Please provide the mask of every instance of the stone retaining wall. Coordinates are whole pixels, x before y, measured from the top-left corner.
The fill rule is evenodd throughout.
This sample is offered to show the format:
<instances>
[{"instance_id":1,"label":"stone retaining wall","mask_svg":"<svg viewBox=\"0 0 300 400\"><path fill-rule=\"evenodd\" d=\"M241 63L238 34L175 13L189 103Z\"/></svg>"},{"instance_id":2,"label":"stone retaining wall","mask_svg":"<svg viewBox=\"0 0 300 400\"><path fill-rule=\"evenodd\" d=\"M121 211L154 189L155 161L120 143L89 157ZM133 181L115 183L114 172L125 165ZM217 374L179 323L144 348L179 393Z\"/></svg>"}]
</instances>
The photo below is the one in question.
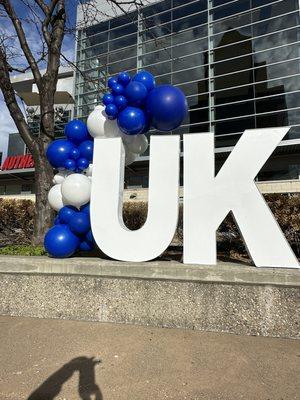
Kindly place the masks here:
<instances>
[{"instance_id":1,"label":"stone retaining wall","mask_svg":"<svg viewBox=\"0 0 300 400\"><path fill-rule=\"evenodd\" d=\"M189 266L173 262L157 262L133 264L104 260L75 258L67 260L56 260L40 257L0 257L0 290L1 296L0 315L27 316L45 318L55 318L149 325L162 327L195 329L205 331L228 332L236 334L299 338L299 271L295 270L256 268L243 265L220 263L216 266Z\"/></svg>"}]
</instances>

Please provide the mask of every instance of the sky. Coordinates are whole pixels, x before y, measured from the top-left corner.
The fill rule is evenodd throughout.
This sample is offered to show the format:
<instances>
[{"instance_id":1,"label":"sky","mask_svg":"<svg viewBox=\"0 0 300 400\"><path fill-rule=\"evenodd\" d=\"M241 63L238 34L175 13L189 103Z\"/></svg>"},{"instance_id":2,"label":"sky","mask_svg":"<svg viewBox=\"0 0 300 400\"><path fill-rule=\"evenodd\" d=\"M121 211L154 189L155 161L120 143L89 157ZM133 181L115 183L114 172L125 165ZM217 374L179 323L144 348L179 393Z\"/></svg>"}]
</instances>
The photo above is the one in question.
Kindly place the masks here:
<instances>
[{"instance_id":1,"label":"sky","mask_svg":"<svg viewBox=\"0 0 300 400\"><path fill-rule=\"evenodd\" d=\"M30 47L35 55L37 55L41 49L41 43L40 36L32 20L34 16L34 12L38 13L39 11L35 8L32 12L24 3L34 4L32 0L15 0L11 2L15 8L16 13L22 18L23 25L28 41ZM17 130L13 121L5 104L1 90L0 91L0 152L7 148L8 134L17 131ZM17 42L12 24L7 18L0 18L0 35L10 36L11 40L7 42L7 46L11 48L15 56L19 50L15 47ZM73 34L65 37L63 45L63 52L69 60L73 61L74 57L75 39ZM66 2L68 7L67 12L67 17L68 25L74 27L76 19L76 12L77 0L67 0ZM23 57L16 57L13 64L19 67L23 67L25 61Z\"/></svg>"}]
</instances>

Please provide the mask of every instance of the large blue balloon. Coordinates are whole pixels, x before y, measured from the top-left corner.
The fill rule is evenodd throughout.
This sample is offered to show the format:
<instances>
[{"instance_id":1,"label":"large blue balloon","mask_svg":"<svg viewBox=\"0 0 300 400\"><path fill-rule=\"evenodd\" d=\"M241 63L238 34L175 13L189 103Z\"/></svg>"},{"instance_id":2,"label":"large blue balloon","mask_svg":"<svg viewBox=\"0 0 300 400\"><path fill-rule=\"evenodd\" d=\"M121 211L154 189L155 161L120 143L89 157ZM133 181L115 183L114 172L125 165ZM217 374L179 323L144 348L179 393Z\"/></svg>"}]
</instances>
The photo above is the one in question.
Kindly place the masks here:
<instances>
[{"instance_id":1,"label":"large blue balloon","mask_svg":"<svg viewBox=\"0 0 300 400\"><path fill-rule=\"evenodd\" d=\"M71 206L63 206L59 211L58 216L60 221L64 224L68 224L71 219L76 212L78 212L78 211L75 207Z\"/></svg>"},{"instance_id":2,"label":"large blue balloon","mask_svg":"<svg viewBox=\"0 0 300 400\"><path fill-rule=\"evenodd\" d=\"M80 211L86 213L88 215L90 215L90 202L80 207Z\"/></svg>"},{"instance_id":3,"label":"large blue balloon","mask_svg":"<svg viewBox=\"0 0 300 400\"><path fill-rule=\"evenodd\" d=\"M124 109L127 105L127 100L125 96L121 95L115 97L115 101L114 103L118 108L120 110Z\"/></svg>"},{"instance_id":4,"label":"large blue balloon","mask_svg":"<svg viewBox=\"0 0 300 400\"><path fill-rule=\"evenodd\" d=\"M64 167L68 170L74 171L76 168L76 163L74 159L67 159L64 164Z\"/></svg>"},{"instance_id":5,"label":"large blue balloon","mask_svg":"<svg viewBox=\"0 0 300 400\"><path fill-rule=\"evenodd\" d=\"M112 89L113 86L118 83L117 79L114 77L110 77L108 80L107 84L110 89Z\"/></svg>"},{"instance_id":6,"label":"large blue balloon","mask_svg":"<svg viewBox=\"0 0 300 400\"><path fill-rule=\"evenodd\" d=\"M81 142L89 139L89 135L86 124L82 121L77 119L71 121L66 125L65 130L65 134L69 140L76 144L82 143Z\"/></svg>"},{"instance_id":7,"label":"large blue balloon","mask_svg":"<svg viewBox=\"0 0 300 400\"><path fill-rule=\"evenodd\" d=\"M117 120L119 128L120 128L123 133L130 135L135 135L141 133L145 129L146 123L146 117L144 113L141 109L133 107L126 107L124 110L119 113L118 120Z\"/></svg>"},{"instance_id":8,"label":"large blue balloon","mask_svg":"<svg viewBox=\"0 0 300 400\"><path fill-rule=\"evenodd\" d=\"M56 216L54 220L54 225L58 225L62 223L61 222L58 216Z\"/></svg>"},{"instance_id":9,"label":"large blue balloon","mask_svg":"<svg viewBox=\"0 0 300 400\"><path fill-rule=\"evenodd\" d=\"M91 243L95 243L95 239L94 238L91 230L86 234L85 239L86 241Z\"/></svg>"},{"instance_id":10,"label":"large blue balloon","mask_svg":"<svg viewBox=\"0 0 300 400\"><path fill-rule=\"evenodd\" d=\"M157 129L161 131L170 131L179 127L187 115L188 109L187 101L185 96L181 90L171 85L160 85L152 90L148 95L145 109L151 120L151 124Z\"/></svg>"},{"instance_id":11,"label":"large blue balloon","mask_svg":"<svg viewBox=\"0 0 300 400\"><path fill-rule=\"evenodd\" d=\"M114 103L114 96L112 94L108 93L104 94L104 95L102 100L104 105L106 106L106 105Z\"/></svg>"},{"instance_id":12,"label":"large blue balloon","mask_svg":"<svg viewBox=\"0 0 300 400\"><path fill-rule=\"evenodd\" d=\"M56 168L63 168L64 166L65 161L69 158L70 153L74 148L74 144L68 140L64 139L60 139L53 141L48 147L46 153L47 158L51 165Z\"/></svg>"},{"instance_id":13,"label":"large blue balloon","mask_svg":"<svg viewBox=\"0 0 300 400\"><path fill-rule=\"evenodd\" d=\"M82 241L79 246L79 249L82 251L90 251L94 249L94 244L90 242L84 241Z\"/></svg>"},{"instance_id":14,"label":"large blue balloon","mask_svg":"<svg viewBox=\"0 0 300 400\"><path fill-rule=\"evenodd\" d=\"M148 92L146 86L145 86L140 82L132 81L126 86L125 91L125 96L129 104L133 106L139 106L143 105L147 96Z\"/></svg>"},{"instance_id":15,"label":"large blue balloon","mask_svg":"<svg viewBox=\"0 0 300 400\"><path fill-rule=\"evenodd\" d=\"M154 76L150 73L146 71L140 71L134 76L132 80L135 81L142 83L147 89L149 91L151 91L155 86L155 81Z\"/></svg>"},{"instance_id":16,"label":"large blue balloon","mask_svg":"<svg viewBox=\"0 0 300 400\"><path fill-rule=\"evenodd\" d=\"M70 155L70 158L75 160L79 158L80 157L80 153L78 149L79 148L74 147L71 151L69 157Z\"/></svg>"},{"instance_id":17,"label":"large blue balloon","mask_svg":"<svg viewBox=\"0 0 300 400\"><path fill-rule=\"evenodd\" d=\"M122 95L124 92L124 87L120 84L116 83L118 84L113 85L112 87L112 91L115 96Z\"/></svg>"},{"instance_id":18,"label":"large blue balloon","mask_svg":"<svg viewBox=\"0 0 300 400\"><path fill-rule=\"evenodd\" d=\"M126 86L131 80L131 79L130 75L126 72L121 72L120 74L119 72L118 79L118 83L124 86Z\"/></svg>"},{"instance_id":19,"label":"large blue balloon","mask_svg":"<svg viewBox=\"0 0 300 400\"><path fill-rule=\"evenodd\" d=\"M71 231L77 235L82 235L87 233L90 229L91 228L89 215L83 212L78 212L74 214L73 214L69 221L68 226L70 227Z\"/></svg>"},{"instance_id":20,"label":"large blue balloon","mask_svg":"<svg viewBox=\"0 0 300 400\"><path fill-rule=\"evenodd\" d=\"M108 118L112 120L116 118L118 114L118 109L116 105L114 104L109 104L105 107L105 111L108 117Z\"/></svg>"},{"instance_id":21,"label":"large blue balloon","mask_svg":"<svg viewBox=\"0 0 300 400\"><path fill-rule=\"evenodd\" d=\"M80 156L87 159L89 161L91 161L93 158L93 151L94 145L93 141L88 140L83 142L79 145Z\"/></svg>"},{"instance_id":22,"label":"large blue balloon","mask_svg":"<svg viewBox=\"0 0 300 400\"><path fill-rule=\"evenodd\" d=\"M82 171L83 170L87 169L89 167L89 163L88 159L87 159L83 157L79 158L76 162L77 168Z\"/></svg>"},{"instance_id":23,"label":"large blue balloon","mask_svg":"<svg viewBox=\"0 0 300 400\"><path fill-rule=\"evenodd\" d=\"M44 246L47 251L51 256L56 257L69 257L74 254L78 247L80 243L80 241L77 236L73 234L67 225L55 225L46 233L44 241Z\"/></svg>"}]
</instances>

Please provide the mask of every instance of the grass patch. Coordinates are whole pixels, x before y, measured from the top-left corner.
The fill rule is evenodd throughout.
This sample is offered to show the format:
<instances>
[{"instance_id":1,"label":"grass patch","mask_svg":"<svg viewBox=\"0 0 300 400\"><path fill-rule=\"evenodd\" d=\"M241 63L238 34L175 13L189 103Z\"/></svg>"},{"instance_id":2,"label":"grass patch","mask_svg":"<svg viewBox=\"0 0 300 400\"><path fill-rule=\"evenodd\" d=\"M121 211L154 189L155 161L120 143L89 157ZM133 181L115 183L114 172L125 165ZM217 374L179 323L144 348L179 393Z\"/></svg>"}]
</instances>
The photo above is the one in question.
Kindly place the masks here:
<instances>
[{"instance_id":1,"label":"grass patch","mask_svg":"<svg viewBox=\"0 0 300 400\"><path fill-rule=\"evenodd\" d=\"M23 245L8 245L10 246L5 246L1 248L0 249L0 255L10 255L29 256L42 256L47 255L47 253L43 246Z\"/></svg>"}]
</instances>

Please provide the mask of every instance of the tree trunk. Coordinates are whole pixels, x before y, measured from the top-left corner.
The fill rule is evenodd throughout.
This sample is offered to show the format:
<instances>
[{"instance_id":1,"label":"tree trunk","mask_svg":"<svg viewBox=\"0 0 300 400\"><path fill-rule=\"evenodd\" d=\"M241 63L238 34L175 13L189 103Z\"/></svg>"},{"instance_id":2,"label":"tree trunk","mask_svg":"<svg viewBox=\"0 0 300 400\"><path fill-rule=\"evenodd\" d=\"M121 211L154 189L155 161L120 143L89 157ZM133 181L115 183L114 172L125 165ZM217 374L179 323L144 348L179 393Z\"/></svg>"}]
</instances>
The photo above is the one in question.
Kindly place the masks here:
<instances>
[{"instance_id":1,"label":"tree trunk","mask_svg":"<svg viewBox=\"0 0 300 400\"><path fill-rule=\"evenodd\" d=\"M39 146L39 152L35 156L35 152L33 152L33 156L35 164L35 177L36 197L35 208L36 214L34 226L33 244L37 245L39 244L43 244L44 237L49 228L53 225L54 212L51 208L48 202L48 193L50 189L53 184L52 180L53 178L53 170L48 161L46 157L45 152L47 145L51 142L51 138L46 141L47 142L39 140L38 142Z\"/></svg>"}]
</instances>

